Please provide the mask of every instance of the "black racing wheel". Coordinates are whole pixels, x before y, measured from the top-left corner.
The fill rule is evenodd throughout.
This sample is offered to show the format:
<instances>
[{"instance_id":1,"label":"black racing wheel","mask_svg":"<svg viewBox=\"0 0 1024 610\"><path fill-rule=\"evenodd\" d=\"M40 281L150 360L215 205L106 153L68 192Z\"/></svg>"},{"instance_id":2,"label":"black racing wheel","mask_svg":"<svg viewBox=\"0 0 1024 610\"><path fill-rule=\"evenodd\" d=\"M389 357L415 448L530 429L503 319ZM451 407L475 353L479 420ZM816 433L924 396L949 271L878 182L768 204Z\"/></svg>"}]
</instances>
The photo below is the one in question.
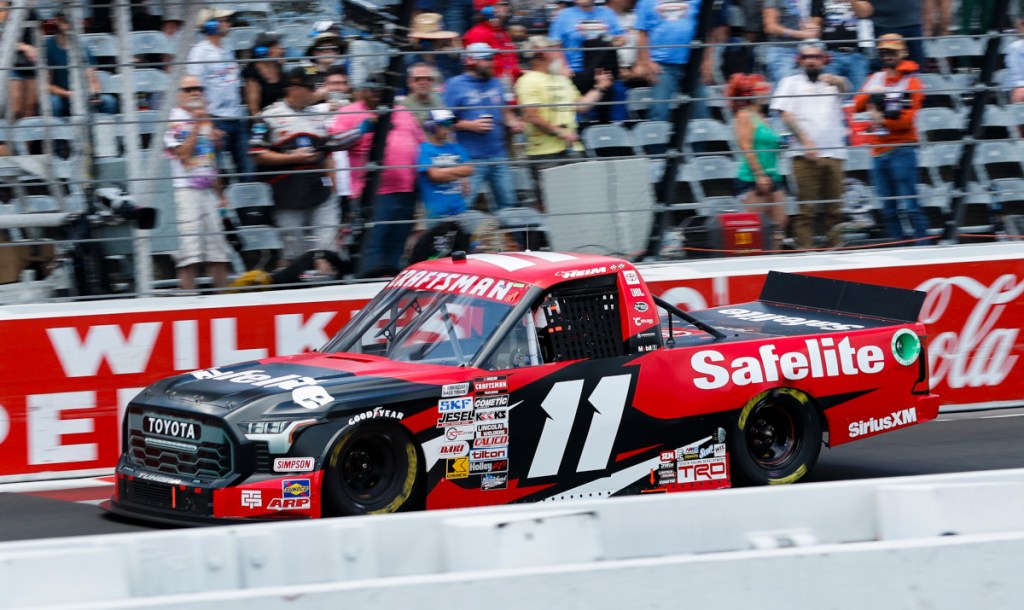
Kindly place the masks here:
<instances>
[{"instance_id":1,"label":"black racing wheel","mask_svg":"<svg viewBox=\"0 0 1024 610\"><path fill-rule=\"evenodd\" d=\"M368 421L346 430L335 443L330 452L324 479L325 513L332 516L390 513L420 508L423 480L420 455L410 434L397 425Z\"/></svg>"},{"instance_id":2,"label":"black racing wheel","mask_svg":"<svg viewBox=\"0 0 1024 610\"><path fill-rule=\"evenodd\" d=\"M776 388L761 393L752 398L741 410L728 440L731 455L732 477L737 484L760 485L793 483L805 476L814 466L820 453L822 440L822 423L816 408L807 394L791 388Z\"/></svg>"}]
</instances>

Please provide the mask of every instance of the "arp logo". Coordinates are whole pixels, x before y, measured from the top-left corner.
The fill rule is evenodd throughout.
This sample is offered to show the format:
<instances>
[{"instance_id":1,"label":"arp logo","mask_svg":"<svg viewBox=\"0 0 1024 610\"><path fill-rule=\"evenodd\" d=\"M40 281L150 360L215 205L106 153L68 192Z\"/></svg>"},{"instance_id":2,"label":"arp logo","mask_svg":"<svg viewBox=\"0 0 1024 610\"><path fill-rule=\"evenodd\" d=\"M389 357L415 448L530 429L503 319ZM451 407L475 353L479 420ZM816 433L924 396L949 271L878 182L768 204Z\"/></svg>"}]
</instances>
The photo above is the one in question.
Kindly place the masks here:
<instances>
[{"instance_id":1,"label":"arp logo","mask_svg":"<svg viewBox=\"0 0 1024 610\"><path fill-rule=\"evenodd\" d=\"M275 510L279 511L284 510L308 510L311 506L311 500L308 498L273 498L267 507L270 510Z\"/></svg>"}]
</instances>

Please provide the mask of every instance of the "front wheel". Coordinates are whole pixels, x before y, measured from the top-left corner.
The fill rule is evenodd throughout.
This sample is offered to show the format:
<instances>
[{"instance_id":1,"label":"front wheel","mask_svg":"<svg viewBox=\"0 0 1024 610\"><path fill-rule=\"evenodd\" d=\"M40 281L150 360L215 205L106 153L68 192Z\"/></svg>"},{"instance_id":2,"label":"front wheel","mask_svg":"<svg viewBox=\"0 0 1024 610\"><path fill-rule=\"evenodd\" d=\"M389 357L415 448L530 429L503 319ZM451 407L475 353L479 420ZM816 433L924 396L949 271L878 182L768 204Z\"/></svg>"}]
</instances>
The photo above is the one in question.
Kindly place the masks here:
<instances>
[{"instance_id":1,"label":"front wheel","mask_svg":"<svg viewBox=\"0 0 1024 610\"><path fill-rule=\"evenodd\" d=\"M420 458L412 437L400 427L376 422L366 422L345 431L338 439L330 451L324 485L326 514L334 516L390 513L417 508L422 485Z\"/></svg>"},{"instance_id":2,"label":"front wheel","mask_svg":"<svg viewBox=\"0 0 1024 610\"><path fill-rule=\"evenodd\" d=\"M822 434L821 420L809 396L801 391L789 388L777 388L757 394L741 410L731 435L728 440L731 454L732 474L737 483L751 485L785 484L795 482L805 476L815 465L821 450Z\"/></svg>"}]
</instances>

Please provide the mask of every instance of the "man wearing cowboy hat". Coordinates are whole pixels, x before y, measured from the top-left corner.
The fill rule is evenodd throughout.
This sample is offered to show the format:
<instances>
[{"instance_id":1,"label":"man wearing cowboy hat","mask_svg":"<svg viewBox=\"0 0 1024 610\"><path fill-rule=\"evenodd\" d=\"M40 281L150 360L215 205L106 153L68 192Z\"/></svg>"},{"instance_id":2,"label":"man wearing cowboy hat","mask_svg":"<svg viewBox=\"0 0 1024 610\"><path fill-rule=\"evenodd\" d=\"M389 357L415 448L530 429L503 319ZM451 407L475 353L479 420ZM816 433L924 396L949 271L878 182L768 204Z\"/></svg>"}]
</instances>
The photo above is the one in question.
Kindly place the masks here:
<instances>
[{"instance_id":1,"label":"man wearing cowboy hat","mask_svg":"<svg viewBox=\"0 0 1024 610\"><path fill-rule=\"evenodd\" d=\"M413 53L406 56L407 71L415 64L427 64L435 69L439 73L442 80L457 76L461 71L460 59L457 52L460 48L457 32L445 30L441 14L436 13L421 13L414 17L409 37L413 43ZM439 51L450 51L446 53L436 53Z\"/></svg>"},{"instance_id":2,"label":"man wearing cowboy hat","mask_svg":"<svg viewBox=\"0 0 1024 610\"><path fill-rule=\"evenodd\" d=\"M879 37L876 49L883 68L869 77L860 93L854 98L855 112L869 112L875 124L872 144L873 158L872 181L878 195L883 201L883 215L890 238L897 240L904 239L903 225L900 219L900 208L904 206L918 246L926 243L928 223L916 197L917 165L915 117L922 104L924 86L915 75L919 68L917 63L908 60L908 47L900 34L886 34Z\"/></svg>"},{"instance_id":3,"label":"man wearing cowboy hat","mask_svg":"<svg viewBox=\"0 0 1024 610\"><path fill-rule=\"evenodd\" d=\"M333 31L323 31L314 36L312 42L306 51L307 58L314 70L312 74L316 84L315 101L321 102L326 100L328 92L325 83L329 66L341 63L343 54L345 50L341 37Z\"/></svg>"},{"instance_id":4,"label":"man wearing cowboy hat","mask_svg":"<svg viewBox=\"0 0 1024 610\"><path fill-rule=\"evenodd\" d=\"M207 8L199 11L198 20L200 31L207 37L192 48L187 57L187 73L199 79L203 86L209 112L213 118L216 128L224 133L222 148L230 154L237 173L246 174L251 172L251 164L248 154L248 133L242 105L241 86L241 71L233 51L225 47L224 39L231 26L230 18L235 11Z\"/></svg>"}]
</instances>

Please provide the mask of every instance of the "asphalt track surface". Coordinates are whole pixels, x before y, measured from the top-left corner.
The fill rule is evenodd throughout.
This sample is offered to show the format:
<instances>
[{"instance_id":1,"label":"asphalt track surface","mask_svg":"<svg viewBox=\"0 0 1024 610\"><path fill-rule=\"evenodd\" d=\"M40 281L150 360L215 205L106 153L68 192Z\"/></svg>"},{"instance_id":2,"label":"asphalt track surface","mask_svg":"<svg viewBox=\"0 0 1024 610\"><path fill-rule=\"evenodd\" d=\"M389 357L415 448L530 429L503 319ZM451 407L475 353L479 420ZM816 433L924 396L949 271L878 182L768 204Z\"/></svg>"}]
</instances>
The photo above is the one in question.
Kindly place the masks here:
<instances>
[{"instance_id":1,"label":"asphalt track surface","mask_svg":"<svg viewBox=\"0 0 1024 610\"><path fill-rule=\"evenodd\" d=\"M1024 468L1024 408L943 414L935 421L859 441L833 449L823 448L818 464L803 485L824 481L848 480L1014 468ZM96 505L81 501L86 495L82 490L69 490L64 492L24 493L4 492L0 485L0 541L24 540L55 537L140 532L163 528L112 518ZM101 487L90 490L94 497L98 491L105 493Z\"/></svg>"}]
</instances>

